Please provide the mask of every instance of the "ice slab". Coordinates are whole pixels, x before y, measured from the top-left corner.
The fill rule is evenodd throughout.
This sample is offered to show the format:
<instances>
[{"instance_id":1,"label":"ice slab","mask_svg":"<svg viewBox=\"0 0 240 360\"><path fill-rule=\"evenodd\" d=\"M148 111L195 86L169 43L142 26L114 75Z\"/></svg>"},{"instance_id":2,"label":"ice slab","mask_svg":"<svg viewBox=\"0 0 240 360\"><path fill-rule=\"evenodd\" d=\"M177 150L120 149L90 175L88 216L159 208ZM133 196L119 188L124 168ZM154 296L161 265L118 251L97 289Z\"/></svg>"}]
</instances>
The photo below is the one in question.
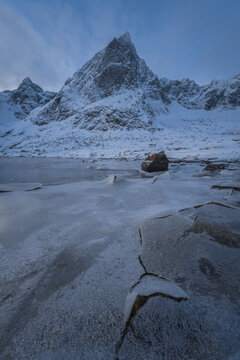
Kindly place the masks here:
<instances>
[{"instance_id":1,"label":"ice slab","mask_svg":"<svg viewBox=\"0 0 240 360\"><path fill-rule=\"evenodd\" d=\"M38 183L15 183L11 184L0 184L0 192L8 192L25 191L31 191L38 190L42 188L42 184Z\"/></svg>"}]
</instances>

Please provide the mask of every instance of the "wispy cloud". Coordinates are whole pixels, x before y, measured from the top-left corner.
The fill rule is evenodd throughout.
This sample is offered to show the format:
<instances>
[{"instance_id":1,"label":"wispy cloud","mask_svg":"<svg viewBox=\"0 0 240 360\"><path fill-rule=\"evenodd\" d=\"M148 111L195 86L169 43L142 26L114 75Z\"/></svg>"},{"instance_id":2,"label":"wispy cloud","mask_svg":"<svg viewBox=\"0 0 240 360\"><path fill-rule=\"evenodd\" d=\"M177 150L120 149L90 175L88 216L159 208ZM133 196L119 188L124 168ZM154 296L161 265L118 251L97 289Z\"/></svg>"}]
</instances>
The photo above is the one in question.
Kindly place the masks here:
<instances>
[{"instance_id":1,"label":"wispy cloud","mask_svg":"<svg viewBox=\"0 0 240 360\"><path fill-rule=\"evenodd\" d=\"M105 47L114 36L118 36L126 30L130 32L140 56L144 58L149 66L157 75L174 79L190 77L201 83L207 82L214 78L228 78L240 72L239 60L240 56L239 38L240 24L238 16L240 9L240 2L235 0L203 0L199 1L185 0L80 0L43 0L39 1L31 0L0 0L0 89L15 88L24 77L28 76L45 88L53 90L58 90L68 78L98 51Z\"/></svg>"},{"instance_id":2,"label":"wispy cloud","mask_svg":"<svg viewBox=\"0 0 240 360\"><path fill-rule=\"evenodd\" d=\"M60 87L67 76L73 72L74 66L69 56L61 51L62 49L57 46L47 43L40 33L35 30L27 19L23 15L13 8L5 4L0 4L0 47L1 51L0 60L0 85L1 89L7 89L16 88L24 77L29 76L39 84L55 90Z\"/></svg>"}]
</instances>

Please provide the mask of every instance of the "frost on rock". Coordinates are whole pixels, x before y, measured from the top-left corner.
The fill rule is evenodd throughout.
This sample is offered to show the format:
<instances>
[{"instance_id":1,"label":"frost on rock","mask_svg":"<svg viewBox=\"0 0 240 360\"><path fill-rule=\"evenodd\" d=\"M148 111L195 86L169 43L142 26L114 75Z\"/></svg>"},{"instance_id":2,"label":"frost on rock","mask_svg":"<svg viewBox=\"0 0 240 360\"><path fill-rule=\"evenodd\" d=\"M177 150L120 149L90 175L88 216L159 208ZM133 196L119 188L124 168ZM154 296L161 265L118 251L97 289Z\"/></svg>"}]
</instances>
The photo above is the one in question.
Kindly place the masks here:
<instances>
[{"instance_id":1,"label":"frost on rock","mask_svg":"<svg viewBox=\"0 0 240 360\"><path fill-rule=\"evenodd\" d=\"M187 294L176 284L172 283L165 279L155 274L147 273L145 272L133 286L127 296L125 305L124 318L124 327L120 341L116 344L116 357L118 360L118 354L120 349L123 344L124 340L129 328L134 331L131 321L140 309L152 298L157 296L169 299L178 302L184 301L188 299Z\"/></svg>"},{"instance_id":2,"label":"frost on rock","mask_svg":"<svg viewBox=\"0 0 240 360\"><path fill-rule=\"evenodd\" d=\"M187 79L179 80L171 80L164 78L160 79L161 89L164 94L166 102L170 103L176 101L183 106L189 109L196 110L205 109L203 110L209 111L215 109L224 110L234 109L240 106L240 74L239 74L227 81L219 80L212 80L209 84L201 86L196 83L192 80Z\"/></svg>"},{"instance_id":3,"label":"frost on rock","mask_svg":"<svg viewBox=\"0 0 240 360\"><path fill-rule=\"evenodd\" d=\"M198 350L199 359L205 358L212 359L214 355L221 359L225 359L237 349L238 332L231 335L225 324L236 326L240 321L238 311L240 295L239 285L240 270L239 265L240 225L238 220L240 215L240 208L233 208L224 204L212 202L198 205L192 208L182 210L175 214L144 221L139 231L140 243L140 249L139 262L144 272L130 290L126 300L124 319L124 328L120 339L116 347L116 359L123 359L129 352L129 347L134 346L134 350L140 354L142 350L147 353L150 346L151 353L161 354L162 358L168 357L170 359L195 358ZM183 347L179 344L188 343L189 335L193 344ZM218 355L219 340L223 348L221 355ZM206 345L210 336L212 344ZM188 299L185 305L180 305L183 301ZM221 312L224 319L218 319ZM215 333L213 337L209 334Z\"/></svg>"},{"instance_id":4,"label":"frost on rock","mask_svg":"<svg viewBox=\"0 0 240 360\"><path fill-rule=\"evenodd\" d=\"M152 297L156 296L160 296L171 299L177 301L187 300L188 296L178 285L173 283L154 274L144 273L133 287L127 297L125 307L124 320L126 324L136 313L138 309L142 306Z\"/></svg>"}]
</instances>

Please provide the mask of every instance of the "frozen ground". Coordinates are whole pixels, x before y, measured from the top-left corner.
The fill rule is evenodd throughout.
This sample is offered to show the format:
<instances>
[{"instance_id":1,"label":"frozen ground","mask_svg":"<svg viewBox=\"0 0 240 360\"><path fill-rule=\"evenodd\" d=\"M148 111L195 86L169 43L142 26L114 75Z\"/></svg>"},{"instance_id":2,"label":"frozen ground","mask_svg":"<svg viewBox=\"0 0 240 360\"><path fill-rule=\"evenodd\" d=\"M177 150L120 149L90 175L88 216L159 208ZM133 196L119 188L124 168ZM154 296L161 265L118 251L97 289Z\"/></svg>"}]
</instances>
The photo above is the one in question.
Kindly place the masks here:
<instances>
[{"instance_id":1,"label":"frozen ground","mask_svg":"<svg viewBox=\"0 0 240 360\"><path fill-rule=\"evenodd\" d=\"M226 170L211 174L203 171L204 163L171 163L169 171L157 175L156 180L140 172L140 160L132 160L42 159L0 159L0 189L11 192L0 192L0 270L1 278L0 309L1 313L0 330L0 359L73 360L110 360L115 358L116 345L120 340L124 324L124 310L129 291L143 272L138 256L140 252L139 231L140 223L149 219L171 214L181 209L212 201L227 204L237 209L239 202L238 191L210 189L212 185L230 185L239 186L240 172L238 161L227 164ZM210 360L234 360L239 358L239 312L233 307L228 307L228 299L223 297L220 303L222 307L216 307L215 298L203 296L191 298L191 289L185 289L190 301L176 303L167 298L155 297L142 307L134 320L137 333L128 332L119 352L119 359ZM35 183L42 184L40 189L30 191ZM176 288L171 286L169 294ZM155 285L148 284L148 289Z\"/></svg>"},{"instance_id":2,"label":"frozen ground","mask_svg":"<svg viewBox=\"0 0 240 360\"><path fill-rule=\"evenodd\" d=\"M63 121L53 121L48 124L40 126L32 123L30 120L5 123L0 125L0 156L52 157L121 158L143 159L145 154L164 150L169 157L181 158L185 157L230 159L239 158L240 150L240 110L234 110L222 111L188 110L178 104L172 103L169 107L169 115L160 115L153 125L154 129L142 129L128 130L120 125L118 129L105 131L81 129L75 122L74 117Z\"/></svg>"}]
</instances>

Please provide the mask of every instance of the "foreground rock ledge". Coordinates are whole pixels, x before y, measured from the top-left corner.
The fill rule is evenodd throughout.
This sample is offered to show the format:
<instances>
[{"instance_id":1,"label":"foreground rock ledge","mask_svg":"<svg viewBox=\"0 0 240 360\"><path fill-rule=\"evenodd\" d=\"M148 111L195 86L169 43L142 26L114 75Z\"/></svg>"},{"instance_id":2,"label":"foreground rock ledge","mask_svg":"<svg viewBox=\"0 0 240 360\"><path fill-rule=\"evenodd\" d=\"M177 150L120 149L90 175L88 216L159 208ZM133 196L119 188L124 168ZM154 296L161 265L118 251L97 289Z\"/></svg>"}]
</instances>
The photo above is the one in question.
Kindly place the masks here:
<instances>
[{"instance_id":1,"label":"foreground rock ledge","mask_svg":"<svg viewBox=\"0 0 240 360\"><path fill-rule=\"evenodd\" d=\"M143 163L142 161L141 168L142 170L148 172L168 171L168 165L169 161L167 157L164 152L165 151L163 151L159 153L155 153L147 157Z\"/></svg>"},{"instance_id":2,"label":"foreground rock ledge","mask_svg":"<svg viewBox=\"0 0 240 360\"><path fill-rule=\"evenodd\" d=\"M130 290L126 300L124 315L124 326L121 337L116 347L116 360L137 359L136 352L139 358L145 359L150 351L157 355L150 359L163 359L167 358L171 360L196 359L202 360L207 359L231 360L240 359L239 332L240 318L239 314L240 296L239 280L240 276L239 258L240 252L240 225L239 221L240 209L222 203L210 202L192 207L164 217L144 220L139 230L140 244L139 262L143 269L143 273Z\"/></svg>"}]
</instances>

